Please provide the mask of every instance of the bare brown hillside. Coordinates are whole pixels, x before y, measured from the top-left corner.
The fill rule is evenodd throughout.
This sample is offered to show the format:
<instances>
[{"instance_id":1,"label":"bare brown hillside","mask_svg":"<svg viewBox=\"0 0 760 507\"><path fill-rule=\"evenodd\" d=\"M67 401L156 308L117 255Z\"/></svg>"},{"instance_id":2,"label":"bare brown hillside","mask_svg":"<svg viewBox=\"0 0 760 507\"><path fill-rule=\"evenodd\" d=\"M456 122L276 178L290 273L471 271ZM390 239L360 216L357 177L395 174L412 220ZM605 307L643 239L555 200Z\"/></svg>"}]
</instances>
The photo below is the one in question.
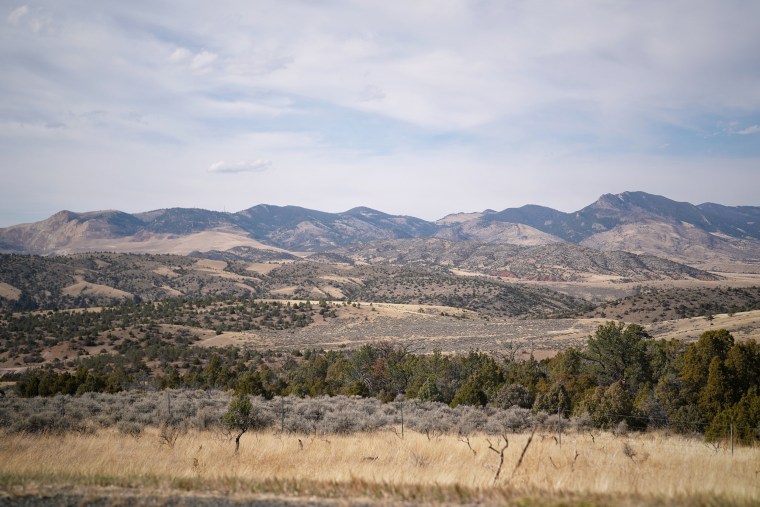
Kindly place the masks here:
<instances>
[{"instance_id":1,"label":"bare brown hillside","mask_svg":"<svg viewBox=\"0 0 760 507\"><path fill-rule=\"evenodd\" d=\"M679 263L649 255L637 255L622 251L604 252L568 243L555 243L528 247L506 244L486 244L470 241L451 241L440 239L410 239L406 240L381 241L341 248L332 252L355 261L378 265L383 264L436 267L444 269L455 268L511 279L552 282L563 281L578 282L602 277L612 282L626 282L687 279L710 280L720 279L717 275Z\"/></svg>"}]
</instances>

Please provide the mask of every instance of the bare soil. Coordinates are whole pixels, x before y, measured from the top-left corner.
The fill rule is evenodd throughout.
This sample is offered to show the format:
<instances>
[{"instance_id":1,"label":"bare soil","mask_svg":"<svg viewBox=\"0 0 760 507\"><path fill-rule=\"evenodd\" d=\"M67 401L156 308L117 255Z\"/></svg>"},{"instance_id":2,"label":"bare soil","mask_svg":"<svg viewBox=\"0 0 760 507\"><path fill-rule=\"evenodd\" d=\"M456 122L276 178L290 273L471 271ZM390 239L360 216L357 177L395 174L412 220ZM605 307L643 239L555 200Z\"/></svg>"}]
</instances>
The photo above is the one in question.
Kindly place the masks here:
<instances>
[{"instance_id":1,"label":"bare soil","mask_svg":"<svg viewBox=\"0 0 760 507\"><path fill-rule=\"evenodd\" d=\"M21 294L21 290L9 284L0 281L0 297L15 301L18 300Z\"/></svg>"}]
</instances>

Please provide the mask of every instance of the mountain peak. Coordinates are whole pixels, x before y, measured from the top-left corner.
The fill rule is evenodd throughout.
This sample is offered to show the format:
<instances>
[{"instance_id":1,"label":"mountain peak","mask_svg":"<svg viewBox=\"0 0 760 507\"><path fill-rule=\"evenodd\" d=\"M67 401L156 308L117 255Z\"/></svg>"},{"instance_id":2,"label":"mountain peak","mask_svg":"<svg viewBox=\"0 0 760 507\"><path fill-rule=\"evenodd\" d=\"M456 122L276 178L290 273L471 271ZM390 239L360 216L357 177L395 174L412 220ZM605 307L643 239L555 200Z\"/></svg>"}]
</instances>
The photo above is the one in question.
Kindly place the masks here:
<instances>
[{"instance_id":1,"label":"mountain peak","mask_svg":"<svg viewBox=\"0 0 760 507\"><path fill-rule=\"evenodd\" d=\"M387 214L368 207L361 206L355 207L343 213L343 214L347 215L356 216L361 216L370 218L383 217L389 217Z\"/></svg>"},{"instance_id":2,"label":"mountain peak","mask_svg":"<svg viewBox=\"0 0 760 507\"><path fill-rule=\"evenodd\" d=\"M78 213L67 210L61 210L50 216L47 220L63 221L67 222L77 218L79 215Z\"/></svg>"},{"instance_id":3,"label":"mountain peak","mask_svg":"<svg viewBox=\"0 0 760 507\"><path fill-rule=\"evenodd\" d=\"M702 242L708 250L717 241L744 241L742 245L731 246L743 259L760 239L760 207L733 207L707 203L697 206L640 191L627 191L617 194L603 194L593 203L578 211L567 213L543 206L530 204L497 212L454 213L434 223L410 216L391 215L362 205L339 213L331 213L294 206L260 204L235 213L189 208L168 208L133 214L112 210L77 212L63 210L40 222L0 229L0 248L9 251L48 254L92 248L131 248L138 252L146 237L158 242L167 235L175 239L199 233L222 235L233 245L248 245L253 241L297 252L322 251L332 247L379 240L443 237L456 241L475 239L487 243L543 243L561 241L583 243L627 245L636 251L634 239L627 231L636 231L637 237L647 236L650 251L665 255L674 250L666 244L668 238L683 236L682 242Z\"/></svg>"},{"instance_id":4,"label":"mountain peak","mask_svg":"<svg viewBox=\"0 0 760 507\"><path fill-rule=\"evenodd\" d=\"M626 193L618 194L612 194L609 193L601 195L592 205L588 207L593 207L599 209L617 209L623 207L627 201L627 197Z\"/></svg>"},{"instance_id":5,"label":"mountain peak","mask_svg":"<svg viewBox=\"0 0 760 507\"><path fill-rule=\"evenodd\" d=\"M487 210L483 212L461 212L449 214L435 221L435 223L442 226L447 225L463 223L480 219L485 215L493 213L493 210Z\"/></svg>"}]
</instances>

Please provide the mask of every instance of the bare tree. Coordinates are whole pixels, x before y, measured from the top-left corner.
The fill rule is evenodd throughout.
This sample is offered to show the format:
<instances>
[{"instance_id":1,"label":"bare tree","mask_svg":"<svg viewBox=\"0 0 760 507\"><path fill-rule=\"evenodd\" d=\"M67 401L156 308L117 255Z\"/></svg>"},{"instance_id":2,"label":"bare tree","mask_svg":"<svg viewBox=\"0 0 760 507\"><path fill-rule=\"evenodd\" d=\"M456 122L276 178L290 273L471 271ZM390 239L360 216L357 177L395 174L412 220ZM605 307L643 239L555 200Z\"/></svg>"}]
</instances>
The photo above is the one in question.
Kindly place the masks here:
<instances>
[{"instance_id":1,"label":"bare tree","mask_svg":"<svg viewBox=\"0 0 760 507\"><path fill-rule=\"evenodd\" d=\"M494 476L493 483L495 485L500 475L504 462L505 452L509 445L509 442L507 437L504 433L497 442L497 446L501 446L498 449L491 441L487 439L489 446L488 448L499 455L500 460ZM500 444L503 438L503 446Z\"/></svg>"}]
</instances>

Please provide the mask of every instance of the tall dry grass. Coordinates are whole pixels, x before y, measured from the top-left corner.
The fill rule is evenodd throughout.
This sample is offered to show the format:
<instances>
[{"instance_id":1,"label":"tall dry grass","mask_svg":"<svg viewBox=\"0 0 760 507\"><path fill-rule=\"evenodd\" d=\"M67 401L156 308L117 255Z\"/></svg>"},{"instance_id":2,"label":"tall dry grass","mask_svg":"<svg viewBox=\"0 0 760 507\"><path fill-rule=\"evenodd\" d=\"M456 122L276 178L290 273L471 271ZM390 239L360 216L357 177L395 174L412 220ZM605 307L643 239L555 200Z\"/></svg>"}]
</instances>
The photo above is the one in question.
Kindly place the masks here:
<instances>
[{"instance_id":1,"label":"tall dry grass","mask_svg":"<svg viewBox=\"0 0 760 507\"><path fill-rule=\"evenodd\" d=\"M728 449L706 445L700 441L650 433L620 438L608 433L563 435L561 448L550 433L536 433L519 469L515 467L529 435L510 435L501 476L494 486L493 480L499 460L498 454L488 449L488 440L500 449L495 437L470 436L470 445L451 434L429 439L423 434L408 432L403 440L390 431L319 437L271 433L245 434L238 455L233 453L234 445L218 433L193 431L180 436L173 448L160 443L158 430L150 429L137 438L112 430L102 430L94 434L35 435L5 434L0 439L0 489L15 495L41 486L78 487L111 486L169 491L221 492L240 495L263 492L293 495L388 497L407 500L484 501L519 497L546 498L596 498L661 503L723 503L750 504L760 501L760 448L737 448L732 456Z\"/></svg>"}]
</instances>

